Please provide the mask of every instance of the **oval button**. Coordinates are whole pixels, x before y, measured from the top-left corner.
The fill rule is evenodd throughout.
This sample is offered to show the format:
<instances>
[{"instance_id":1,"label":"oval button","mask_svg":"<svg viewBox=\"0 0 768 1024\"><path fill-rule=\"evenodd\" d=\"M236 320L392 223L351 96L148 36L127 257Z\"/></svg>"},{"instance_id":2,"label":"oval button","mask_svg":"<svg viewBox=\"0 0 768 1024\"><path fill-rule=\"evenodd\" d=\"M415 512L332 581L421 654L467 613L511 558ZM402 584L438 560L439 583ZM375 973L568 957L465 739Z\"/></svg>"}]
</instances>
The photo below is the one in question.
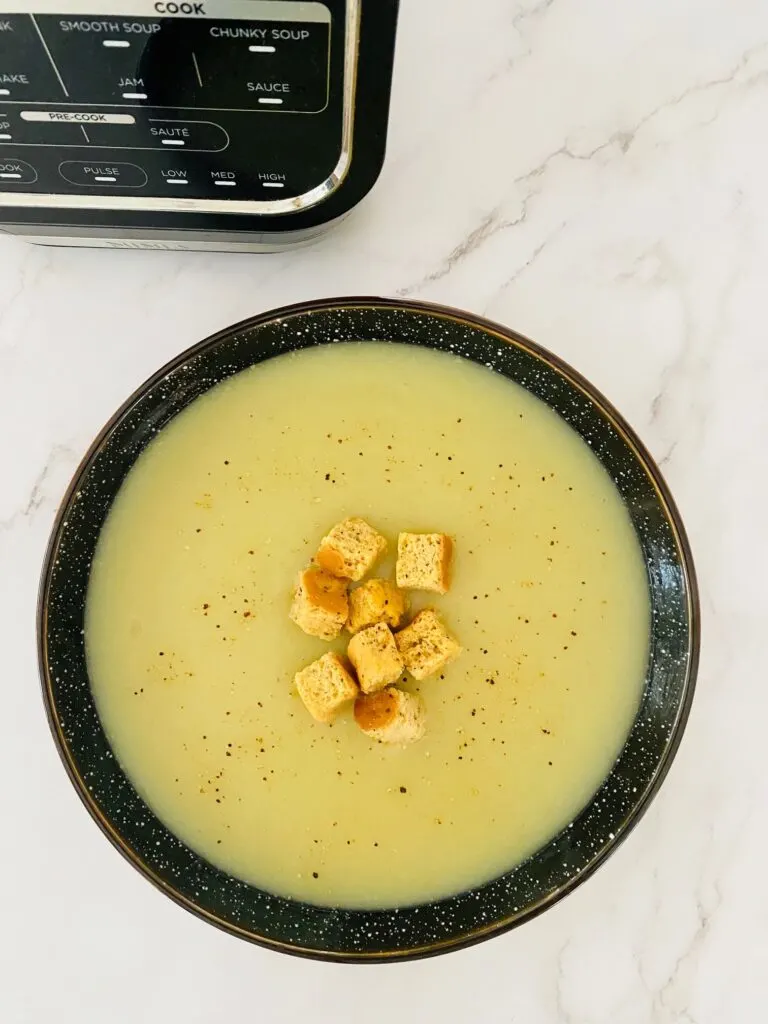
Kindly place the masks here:
<instances>
[{"instance_id":1,"label":"oval button","mask_svg":"<svg viewBox=\"0 0 768 1024\"><path fill-rule=\"evenodd\" d=\"M229 144L229 135L220 125L207 121L149 119L149 137L154 148L185 149L202 152L222 152Z\"/></svg>"},{"instance_id":2,"label":"oval button","mask_svg":"<svg viewBox=\"0 0 768 1024\"><path fill-rule=\"evenodd\" d=\"M140 167L132 163L105 161L64 161L59 166L59 173L65 180L74 185L98 188L139 188L144 186L148 180L146 172Z\"/></svg>"},{"instance_id":3,"label":"oval button","mask_svg":"<svg viewBox=\"0 0 768 1024\"><path fill-rule=\"evenodd\" d=\"M4 186L7 184L31 184L37 181L37 172L33 166L23 161L9 158L0 158L0 186Z\"/></svg>"}]
</instances>

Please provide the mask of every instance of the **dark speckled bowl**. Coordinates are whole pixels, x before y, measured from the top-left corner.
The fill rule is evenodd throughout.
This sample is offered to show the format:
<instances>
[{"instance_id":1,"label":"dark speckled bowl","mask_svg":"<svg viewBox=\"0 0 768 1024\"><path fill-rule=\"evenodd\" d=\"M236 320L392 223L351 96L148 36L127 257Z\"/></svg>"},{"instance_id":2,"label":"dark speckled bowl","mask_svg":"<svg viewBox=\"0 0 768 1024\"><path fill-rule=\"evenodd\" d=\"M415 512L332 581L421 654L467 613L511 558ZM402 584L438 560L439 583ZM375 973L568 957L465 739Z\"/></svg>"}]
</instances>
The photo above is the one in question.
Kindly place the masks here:
<instances>
[{"instance_id":1,"label":"dark speckled bowl","mask_svg":"<svg viewBox=\"0 0 768 1024\"><path fill-rule=\"evenodd\" d=\"M223 929L277 950L332 960L387 961L431 955L480 941L533 917L574 889L608 857L639 819L664 778L681 739L693 695L699 647L699 616L693 564L681 521L663 479L639 440L608 402L568 366L513 332L463 313L435 306L369 298L351 298L303 304L268 313L221 332L173 360L135 393L106 426L83 461L67 493L53 531L43 573L39 610L40 662L47 713L59 752L82 801L109 839L138 870L181 905ZM91 560L102 524L121 483L142 450L179 411L222 379L288 350L349 340L397 341L443 349L488 366L528 389L560 414L589 445L605 467L626 503L645 557L652 608L651 648L642 704L622 754L599 792L571 825L525 863L473 890L429 904L375 912L320 908L274 896L224 874L185 846L165 828L134 790L114 756L100 724L89 686L83 639L84 602Z\"/></svg>"}]
</instances>

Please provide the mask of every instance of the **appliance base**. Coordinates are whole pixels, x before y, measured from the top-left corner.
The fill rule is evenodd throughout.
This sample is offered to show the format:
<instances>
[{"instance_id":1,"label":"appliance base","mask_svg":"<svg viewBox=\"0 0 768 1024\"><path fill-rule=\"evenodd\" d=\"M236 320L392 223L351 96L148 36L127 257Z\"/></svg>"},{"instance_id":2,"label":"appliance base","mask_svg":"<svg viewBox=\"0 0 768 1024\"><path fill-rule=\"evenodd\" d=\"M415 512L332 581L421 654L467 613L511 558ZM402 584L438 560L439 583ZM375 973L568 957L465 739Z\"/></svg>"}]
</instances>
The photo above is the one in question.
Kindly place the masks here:
<instances>
[{"instance_id":1,"label":"appliance base","mask_svg":"<svg viewBox=\"0 0 768 1024\"><path fill-rule=\"evenodd\" d=\"M71 226L18 224L0 224L0 233L5 232L30 243L48 246L68 246L98 248L178 251L199 251L255 253L277 253L310 245L347 217L346 213L337 218L316 227L290 232L271 233L206 231L201 232L178 230L120 228L118 233L113 229L78 226L75 234Z\"/></svg>"}]
</instances>

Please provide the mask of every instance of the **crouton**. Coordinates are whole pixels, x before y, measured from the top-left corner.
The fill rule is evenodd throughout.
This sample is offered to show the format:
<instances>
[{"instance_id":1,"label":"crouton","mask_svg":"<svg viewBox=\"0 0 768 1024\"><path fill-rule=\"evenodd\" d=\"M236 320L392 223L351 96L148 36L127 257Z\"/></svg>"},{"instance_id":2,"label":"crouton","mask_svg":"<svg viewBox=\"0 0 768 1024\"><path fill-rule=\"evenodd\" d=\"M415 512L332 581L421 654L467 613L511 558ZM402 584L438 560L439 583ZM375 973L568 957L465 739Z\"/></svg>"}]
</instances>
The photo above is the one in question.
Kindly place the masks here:
<instances>
[{"instance_id":1,"label":"crouton","mask_svg":"<svg viewBox=\"0 0 768 1024\"><path fill-rule=\"evenodd\" d=\"M346 628L354 634L368 627L382 622L394 629L399 626L408 608L408 600L405 594L388 580L379 578L367 581L349 593L349 617Z\"/></svg>"},{"instance_id":2,"label":"crouton","mask_svg":"<svg viewBox=\"0 0 768 1024\"><path fill-rule=\"evenodd\" d=\"M314 561L322 568L333 575L355 581L360 581L386 549L386 539L361 518L353 517L338 523L322 541Z\"/></svg>"},{"instance_id":3,"label":"crouton","mask_svg":"<svg viewBox=\"0 0 768 1024\"><path fill-rule=\"evenodd\" d=\"M383 623L378 623L357 633L350 641L347 654L356 671L361 690L366 694L375 692L396 681L403 672L403 661L389 627Z\"/></svg>"},{"instance_id":4,"label":"crouton","mask_svg":"<svg viewBox=\"0 0 768 1024\"><path fill-rule=\"evenodd\" d=\"M337 654L328 652L296 674L294 680L296 688L307 710L318 722L329 723L344 705L355 698L359 694L359 690L345 663Z\"/></svg>"},{"instance_id":5,"label":"crouton","mask_svg":"<svg viewBox=\"0 0 768 1024\"><path fill-rule=\"evenodd\" d=\"M442 594L447 592L450 584L449 573L452 551L451 538L443 534L426 534L400 533L398 540L398 554L396 566L396 576L397 586L402 588L427 590Z\"/></svg>"},{"instance_id":6,"label":"crouton","mask_svg":"<svg viewBox=\"0 0 768 1024\"><path fill-rule=\"evenodd\" d=\"M348 618L348 606L347 583L315 566L311 566L299 574L292 605L288 616L306 633L328 641L338 636Z\"/></svg>"},{"instance_id":7,"label":"crouton","mask_svg":"<svg viewBox=\"0 0 768 1024\"><path fill-rule=\"evenodd\" d=\"M355 721L365 734L384 743L407 744L421 739L425 731L425 713L423 703L419 697L409 694L394 687L389 687L374 694L359 696L355 702L354 713Z\"/></svg>"},{"instance_id":8,"label":"crouton","mask_svg":"<svg viewBox=\"0 0 768 1024\"><path fill-rule=\"evenodd\" d=\"M395 634L395 641L407 670L415 679L420 680L438 672L461 653L462 649L458 643L448 632L435 610L429 607L418 613L407 627Z\"/></svg>"}]
</instances>

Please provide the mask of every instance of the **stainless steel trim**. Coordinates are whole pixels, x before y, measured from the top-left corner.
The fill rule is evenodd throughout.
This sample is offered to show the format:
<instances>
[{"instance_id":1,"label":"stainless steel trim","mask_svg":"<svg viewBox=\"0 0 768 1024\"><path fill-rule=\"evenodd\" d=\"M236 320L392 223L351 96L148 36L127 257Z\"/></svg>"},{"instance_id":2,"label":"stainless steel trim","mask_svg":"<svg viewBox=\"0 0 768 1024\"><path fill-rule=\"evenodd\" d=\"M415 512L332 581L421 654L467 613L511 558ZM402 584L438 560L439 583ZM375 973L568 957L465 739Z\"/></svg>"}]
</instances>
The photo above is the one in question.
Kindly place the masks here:
<instances>
[{"instance_id":1,"label":"stainless steel trim","mask_svg":"<svg viewBox=\"0 0 768 1024\"><path fill-rule=\"evenodd\" d=\"M250 252L264 253L280 252L310 245L325 234L332 226L348 216L348 212L331 221L309 228L283 232L235 232L213 231L196 232L181 230L124 229L116 236L113 229L85 227L76 235L71 235L72 228L65 226L59 229L44 225L0 225L0 234L7 232L28 242L49 246L71 246L122 249L145 249L191 251Z\"/></svg>"},{"instance_id":2,"label":"stainless steel trim","mask_svg":"<svg viewBox=\"0 0 768 1024\"><path fill-rule=\"evenodd\" d=\"M329 224L337 222L349 216L349 211L334 220L310 227L277 232L273 231L212 230L196 231L183 228L121 228L117 234L114 226L97 226L85 225L76 227L78 238L105 239L119 242L139 240L156 240L185 242L201 240L220 243L233 242L251 242L291 247L294 243L321 237L329 228ZM69 225L58 226L42 224L0 224L0 234L4 232L27 237L69 237L75 226Z\"/></svg>"},{"instance_id":3,"label":"stainless steel trim","mask_svg":"<svg viewBox=\"0 0 768 1024\"><path fill-rule=\"evenodd\" d=\"M154 212L280 215L308 209L325 200L339 188L348 173L353 151L353 135L360 22L360 0L347 0L345 27L344 74L341 153L336 166L326 180L298 197L265 201L255 200L221 200L172 197L108 196L44 194L0 191L0 206L39 209L102 210ZM261 7L286 7L295 5L274 4L266 0L217 0L212 10L219 6L236 7L252 12ZM16 13L26 6L25 0L0 0L0 12ZM90 8L104 4L114 10L111 0L86 0ZM330 18L330 12L321 3L297 4L302 8L322 7ZM63 6L63 0L51 0L50 7L59 7ZM129 0L129 7L138 7L143 0ZM253 20L255 13L241 14L237 17Z\"/></svg>"},{"instance_id":4,"label":"stainless steel trim","mask_svg":"<svg viewBox=\"0 0 768 1024\"><path fill-rule=\"evenodd\" d=\"M155 239L93 238L79 236L29 235L20 234L15 236L25 241L36 245L99 248L171 251L209 251L239 253L276 253L310 244L313 238L288 243L277 241L268 243L252 241L217 242L202 237L193 241L168 241L161 238Z\"/></svg>"}]
</instances>

